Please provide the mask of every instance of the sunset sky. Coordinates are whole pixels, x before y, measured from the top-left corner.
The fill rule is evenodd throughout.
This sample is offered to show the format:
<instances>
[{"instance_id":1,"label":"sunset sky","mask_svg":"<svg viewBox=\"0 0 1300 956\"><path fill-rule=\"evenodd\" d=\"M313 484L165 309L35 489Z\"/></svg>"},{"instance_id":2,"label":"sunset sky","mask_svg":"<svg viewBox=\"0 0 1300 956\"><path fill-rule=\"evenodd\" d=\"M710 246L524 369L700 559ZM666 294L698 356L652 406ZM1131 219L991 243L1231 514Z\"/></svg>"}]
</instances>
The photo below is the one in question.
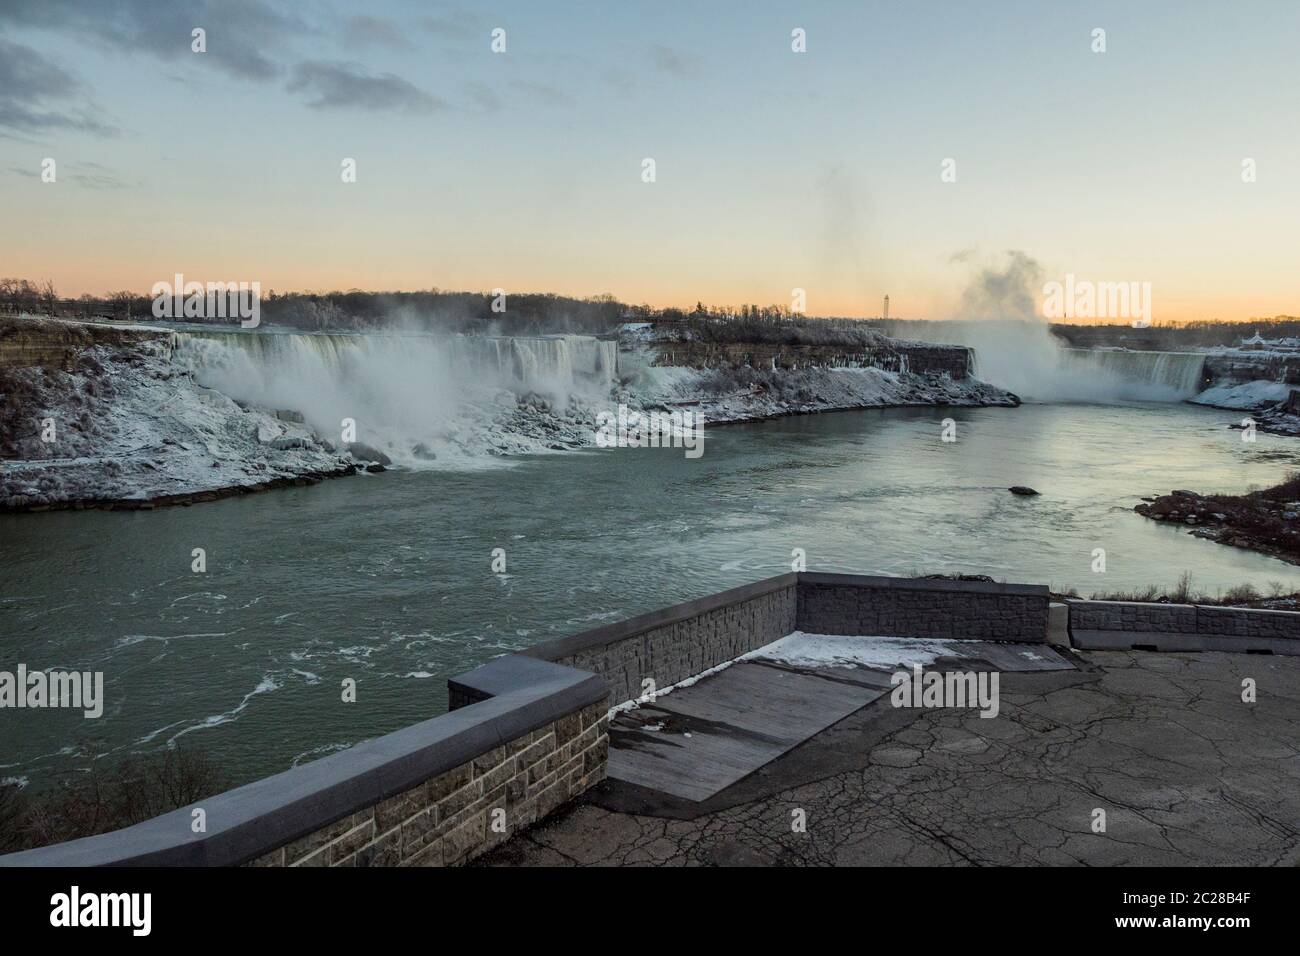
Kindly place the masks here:
<instances>
[{"instance_id":1,"label":"sunset sky","mask_svg":"<svg viewBox=\"0 0 1300 956\"><path fill-rule=\"evenodd\" d=\"M161 279L259 281L264 289L467 289L599 294L658 305L789 303L793 287L806 288L810 314L877 315L886 292L897 317L959 317L964 290L982 269L1003 269L1012 249L1037 263L1042 279L1150 282L1156 321L1300 314L1300 87L1293 76L1300 4L1289 2L763 2L466 2L276 3L269 0L2 0L0 21L0 275L53 280L62 295L148 288ZM206 29L207 53L190 52L193 28ZM806 30L807 53L791 52L792 29ZM357 183L341 182L341 162L356 159ZM56 159L57 182L41 181L44 158ZM1093 28L1106 29L1106 53L1093 53ZM496 27L506 30L506 53L489 48ZM956 160L956 182L940 181L944 159ZM641 181L644 158L656 160L656 182ZM1256 161L1257 182L1242 182L1245 158Z\"/></svg>"}]
</instances>

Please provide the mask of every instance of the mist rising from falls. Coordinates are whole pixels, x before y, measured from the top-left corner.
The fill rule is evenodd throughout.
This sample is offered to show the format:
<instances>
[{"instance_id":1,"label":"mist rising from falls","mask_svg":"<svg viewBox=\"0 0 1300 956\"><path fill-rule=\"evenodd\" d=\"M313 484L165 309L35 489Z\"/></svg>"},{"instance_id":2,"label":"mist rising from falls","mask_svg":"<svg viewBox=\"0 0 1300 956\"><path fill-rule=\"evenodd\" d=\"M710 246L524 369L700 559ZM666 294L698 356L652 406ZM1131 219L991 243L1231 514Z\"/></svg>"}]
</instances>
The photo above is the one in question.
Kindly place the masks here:
<instances>
[{"instance_id":1,"label":"mist rising from falls","mask_svg":"<svg viewBox=\"0 0 1300 956\"><path fill-rule=\"evenodd\" d=\"M1019 394L1024 399L1048 402L1180 401L1199 392L1203 375L1204 356L1191 353L1075 349L1066 347L1041 320L981 319L932 323L933 328L908 327L905 334L931 341L965 345L976 350L976 377Z\"/></svg>"},{"instance_id":2,"label":"mist rising from falls","mask_svg":"<svg viewBox=\"0 0 1300 956\"><path fill-rule=\"evenodd\" d=\"M912 323L894 333L933 342L966 345L976 350L976 377L1018 394L1023 399L1046 402L1178 401L1192 396L1200 389L1203 372L1203 357L1194 354L1069 349L1052 332L1036 306L1043 287L1044 270L1036 259L1022 250L1011 250L983 264L974 264L972 252L954 254L953 261L973 267L952 320L927 323Z\"/></svg>"},{"instance_id":3,"label":"mist rising from falls","mask_svg":"<svg viewBox=\"0 0 1300 956\"><path fill-rule=\"evenodd\" d=\"M588 336L483 337L412 334L305 334L266 332L180 332L177 337L175 359L191 370L197 382L239 400L269 408L298 411L319 434L338 442L344 418L357 422L357 440L384 450L395 460L410 464L435 457L444 462L503 447L504 420L519 414L519 397L538 398L560 414L581 403L606 400L617 377L617 343Z\"/></svg>"}]
</instances>

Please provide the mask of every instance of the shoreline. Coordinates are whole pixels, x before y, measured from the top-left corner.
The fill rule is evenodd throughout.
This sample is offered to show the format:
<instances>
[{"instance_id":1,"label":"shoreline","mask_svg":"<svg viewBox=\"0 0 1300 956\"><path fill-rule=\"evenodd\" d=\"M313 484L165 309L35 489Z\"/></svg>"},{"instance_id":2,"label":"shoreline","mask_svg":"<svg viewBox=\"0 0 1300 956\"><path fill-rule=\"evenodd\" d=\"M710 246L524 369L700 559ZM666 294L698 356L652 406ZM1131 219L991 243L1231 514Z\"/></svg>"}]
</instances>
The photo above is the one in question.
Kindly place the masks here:
<instances>
[{"instance_id":1,"label":"shoreline","mask_svg":"<svg viewBox=\"0 0 1300 956\"><path fill-rule=\"evenodd\" d=\"M752 416L710 419L706 417L705 422L706 427L741 425L758 423L786 418L861 411L922 408L1018 408L1022 404L1019 400L1015 402L904 402L884 404L834 405L824 407L792 409L777 412L761 413ZM675 406L674 410L693 410L682 406Z\"/></svg>"},{"instance_id":2,"label":"shoreline","mask_svg":"<svg viewBox=\"0 0 1300 956\"><path fill-rule=\"evenodd\" d=\"M356 406L365 428L364 441L324 432L319 417L308 423L304 413L314 400L309 394L223 387L223 378L200 381L197 372L208 365L219 370L249 362L265 377L281 356L263 357L262 339L232 338L229 342L114 330L109 338L80 326L37 323L24 362L0 366L0 390L9 396L0 411L0 514L80 510L138 510L191 505L326 480L436 459L451 467L484 456L517 459L546 450L561 451L593 446L596 411L619 402L639 410L692 408L713 425L759 422L792 416L874 408L1018 406L1019 398L986 382L941 370L907 373L872 366L763 368L648 367L632 357L632 374L600 391L584 378L600 371L610 356L595 354L595 373L580 364L593 356L567 352L557 356L527 354L537 362L550 357L572 379L557 396L516 370L480 385L469 381L453 403L411 428L385 427L385 407ZM331 356L317 357L312 345L294 340L293 361L334 375ZM383 375L380 355L371 378Z\"/></svg>"},{"instance_id":3,"label":"shoreline","mask_svg":"<svg viewBox=\"0 0 1300 956\"><path fill-rule=\"evenodd\" d=\"M311 486L328 479L351 477L370 469L365 463L354 463L335 468L315 469L250 484L231 484L149 497L81 498L25 504L15 506L0 498L0 515L92 510L109 511L146 511L167 507L184 507L291 487ZM753 424L793 417L861 411L912 408L1017 408L1020 401L961 402L928 403L924 402L850 405L787 409L779 412L766 412L744 417L706 419L706 427ZM398 466L388 466L382 470L403 470ZM525 453L505 457L524 458L530 453Z\"/></svg>"},{"instance_id":4,"label":"shoreline","mask_svg":"<svg viewBox=\"0 0 1300 956\"><path fill-rule=\"evenodd\" d=\"M1133 507L1134 512L1150 520L1183 526L1189 535L1220 544L1266 555L1300 567L1300 514L1289 508L1288 493L1300 493L1292 481L1274 488L1243 495L1208 495L1182 489L1146 500Z\"/></svg>"},{"instance_id":5,"label":"shoreline","mask_svg":"<svg viewBox=\"0 0 1300 956\"><path fill-rule=\"evenodd\" d=\"M365 470L364 466L354 464L338 468L306 472L295 476L284 476L249 485L225 485L217 487L144 498L71 499L64 501L49 501L37 504L14 506L0 501L0 514L24 514L76 510L125 511L147 511L165 507L184 507L290 487L303 487L318 484L327 479L355 476Z\"/></svg>"}]
</instances>

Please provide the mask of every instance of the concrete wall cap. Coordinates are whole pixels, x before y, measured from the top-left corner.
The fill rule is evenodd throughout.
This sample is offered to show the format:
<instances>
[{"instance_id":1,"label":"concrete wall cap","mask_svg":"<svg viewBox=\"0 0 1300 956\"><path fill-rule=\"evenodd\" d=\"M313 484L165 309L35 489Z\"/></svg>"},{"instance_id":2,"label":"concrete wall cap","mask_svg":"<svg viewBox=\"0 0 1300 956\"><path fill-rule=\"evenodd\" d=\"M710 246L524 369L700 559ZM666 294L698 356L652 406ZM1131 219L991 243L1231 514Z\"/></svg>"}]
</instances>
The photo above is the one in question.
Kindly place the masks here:
<instances>
[{"instance_id":1,"label":"concrete wall cap","mask_svg":"<svg viewBox=\"0 0 1300 956\"><path fill-rule=\"evenodd\" d=\"M0 866L90 866L139 865L224 866L241 864L461 765L499 745L533 731L579 709L606 700L606 684L593 674L545 662L499 659L483 666L490 672L483 679L470 672L454 680L495 690L490 698L361 743L349 749L202 800L197 803L117 831L1 856ZM199 835L191 832L191 810L203 807L209 830Z\"/></svg>"},{"instance_id":2,"label":"concrete wall cap","mask_svg":"<svg viewBox=\"0 0 1300 956\"><path fill-rule=\"evenodd\" d=\"M796 586L801 575L788 573L752 583L565 637L531 646L520 653L549 662L569 658L583 651L629 639L649 631L681 622L700 615Z\"/></svg>"},{"instance_id":3,"label":"concrete wall cap","mask_svg":"<svg viewBox=\"0 0 1300 956\"><path fill-rule=\"evenodd\" d=\"M869 589L885 589L1011 595L1048 598L1051 589L1045 585L916 578L906 578L818 572L804 572L799 575L799 585L842 586Z\"/></svg>"}]
</instances>

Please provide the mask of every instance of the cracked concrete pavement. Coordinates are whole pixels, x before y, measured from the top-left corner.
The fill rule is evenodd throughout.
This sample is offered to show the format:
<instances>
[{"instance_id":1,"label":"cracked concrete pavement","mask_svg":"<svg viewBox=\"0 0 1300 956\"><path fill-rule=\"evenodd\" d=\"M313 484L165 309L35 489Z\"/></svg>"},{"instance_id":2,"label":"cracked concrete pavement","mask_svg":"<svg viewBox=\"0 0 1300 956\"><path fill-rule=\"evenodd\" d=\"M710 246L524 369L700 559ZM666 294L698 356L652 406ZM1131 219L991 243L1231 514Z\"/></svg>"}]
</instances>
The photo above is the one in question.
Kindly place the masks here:
<instances>
[{"instance_id":1,"label":"cracked concrete pavement","mask_svg":"<svg viewBox=\"0 0 1300 956\"><path fill-rule=\"evenodd\" d=\"M863 708L710 799L698 804L609 779L551 818L511 839L476 865L1151 865L1295 865L1300 863L1300 656L1075 651L1076 672L1003 674L999 717L984 720L973 710L896 710L885 697ZM1257 702L1242 702L1242 681L1249 676L1256 682ZM1105 810L1105 833L1093 833L1094 809ZM806 833L794 829L798 809L806 816Z\"/></svg>"}]
</instances>

